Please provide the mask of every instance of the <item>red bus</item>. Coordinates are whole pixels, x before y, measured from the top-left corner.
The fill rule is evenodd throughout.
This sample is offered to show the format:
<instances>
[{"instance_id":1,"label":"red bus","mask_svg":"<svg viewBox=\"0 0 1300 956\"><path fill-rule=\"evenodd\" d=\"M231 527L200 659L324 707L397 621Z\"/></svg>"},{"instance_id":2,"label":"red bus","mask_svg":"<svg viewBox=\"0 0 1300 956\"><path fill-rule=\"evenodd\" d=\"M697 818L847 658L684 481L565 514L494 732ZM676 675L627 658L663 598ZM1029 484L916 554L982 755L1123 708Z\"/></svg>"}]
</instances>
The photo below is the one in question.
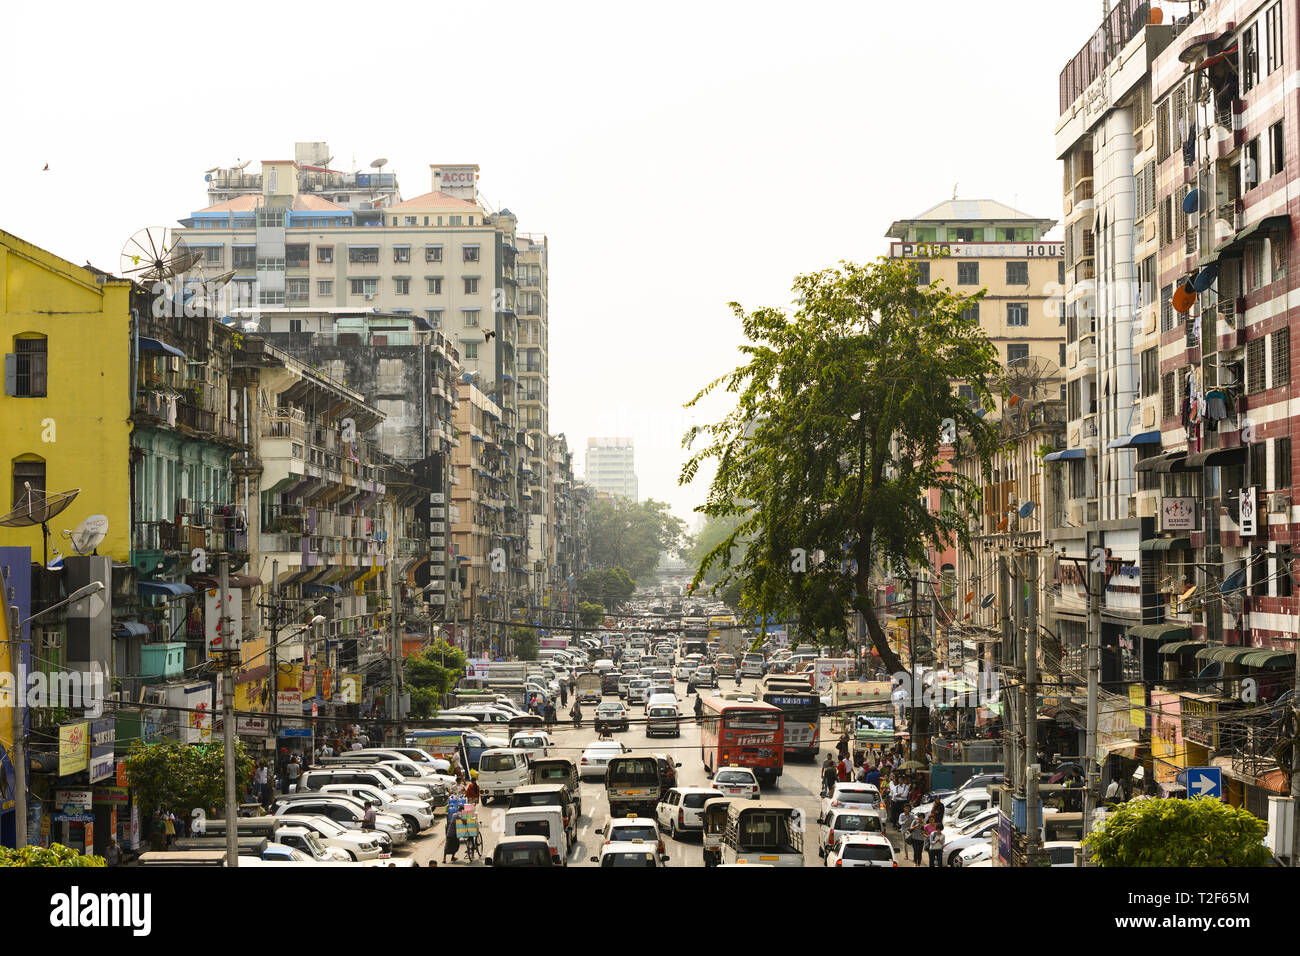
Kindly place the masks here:
<instances>
[{"instance_id":1,"label":"red bus","mask_svg":"<svg viewBox=\"0 0 1300 956\"><path fill-rule=\"evenodd\" d=\"M712 775L718 768L730 766L748 767L759 777L773 783L782 773L784 762L784 716L780 709L770 704L747 698L742 700L702 697L703 711L701 722L701 756L708 774Z\"/></svg>"}]
</instances>

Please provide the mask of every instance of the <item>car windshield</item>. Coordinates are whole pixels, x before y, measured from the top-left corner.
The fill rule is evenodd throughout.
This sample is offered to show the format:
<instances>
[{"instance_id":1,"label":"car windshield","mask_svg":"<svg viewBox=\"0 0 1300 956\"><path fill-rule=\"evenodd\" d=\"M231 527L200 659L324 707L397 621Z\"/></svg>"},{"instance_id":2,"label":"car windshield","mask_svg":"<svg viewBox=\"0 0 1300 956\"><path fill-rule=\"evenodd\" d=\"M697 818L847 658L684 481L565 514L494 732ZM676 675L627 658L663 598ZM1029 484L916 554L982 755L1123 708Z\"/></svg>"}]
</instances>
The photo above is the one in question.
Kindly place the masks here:
<instances>
[{"instance_id":1,"label":"car windshield","mask_svg":"<svg viewBox=\"0 0 1300 956\"><path fill-rule=\"evenodd\" d=\"M612 754L622 753L621 747L616 744L612 746L607 745L592 745L586 752L596 757L608 758Z\"/></svg>"},{"instance_id":2,"label":"car windshield","mask_svg":"<svg viewBox=\"0 0 1300 956\"><path fill-rule=\"evenodd\" d=\"M885 845L872 843L853 843L844 847L841 857L846 860L865 861L892 861L893 857L890 847Z\"/></svg>"},{"instance_id":3,"label":"car windshield","mask_svg":"<svg viewBox=\"0 0 1300 956\"><path fill-rule=\"evenodd\" d=\"M751 774L741 771L724 771L717 772L716 779L719 783L740 783L751 784L755 781Z\"/></svg>"},{"instance_id":4,"label":"car windshield","mask_svg":"<svg viewBox=\"0 0 1300 956\"><path fill-rule=\"evenodd\" d=\"M876 815L855 814L842 814L834 818L832 826L835 830L850 832L882 832L882 825L880 819Z\"/></svg>"},{"instance_id":5,"label":"car windshield","mask_svg":"<svg viewBox=\"0 0 1300 956\"><path fill-rule=\"evenodd\" d=\"M649 842L654 842L658 840L656 828L651 825L615 824L611 826L608 842L628 842L639 839Z\"/></svg>"},{"instance_id":6,"label":"car windshield","mask_svg":"<svg viewBox=\"0 0 1300 956\"><path fill-rule=\"evenodd\" d=\"M529 845L516 846L506 845L497 847L494 862L495 866L529 866L549 866L549 854L547 848Z\"/></svg>"},{"instance_id":7,"label":"car windshield","mask_svg":"<svg viewBox=\"0 0 1300 956\"><path fill-rule=\"evenodd\" d=\"M711 792L689 793L684 795L682 801L683 806L691 808L701 808L707 800L721 796L723 795L717 791L709 791Z\"/></svg>"},{"instance_id":8,"label":"car windshield","mask_svg":"<svg viewBox=\"0 0 1300 956\"><path fill-rule=\"evenodd\" d=\"M840 803L847 804L873 804L877 802L877 797L875 794L856 791L842 791L837 794L836 798Z\"/></svg>"},{"instance_id":9,"label":"car windshield","mask_svg":"<svg viewBox=\"0 0 1300 956\"><path fill-rule=\"evenodd\" d=\"M559 792L542 792L524 793L516 792L511 797L511 807L548 806L557 806L561 804Z\"/></svg>"},{"instance_id":10,"label":"car windshield","mask_svg":"<svg viewBox=\"0 0 1300 956\"><path fill-rule=\"evenodd\" d=\"M676 715L675 709L670 707L652 707L649 711L649 716L654 717L671 717Z\"/></svg>"},{"instance_id":11,"label":"car windshield","mask_svg":"<svg viewBox=\"0 0 1300 956\"><path fill-rule=\"evenodd\" d=\"M514 828L514 835L535 835L545 837L549 839L550 833L550 826L548 820L516 820Z\"/></svg>"},{"instance_id":12,"label":"car windshield","mask_svg":"<svg viewBox=\"0 0 1300 956\"><path fill-rule=\"evenodd\" d=\"M516 767L515 756L511 754L485 754L480 757L480 771L494 772L512 770Z\"/></svg>"},{"instance_id":13,"label":"car windshield","mask_svg":"<svg viewBox=\"0 0 1300 956\"><path fill-rule=\"evenodd\" d=\"M569 773L564 767L546 767L540 769L538 776L547 780L567 780L569 777Z\"/></svg>"},{"instance_id":14,"label":"car windshield","mask_svg":"<svg viewBox=\"0 0 1300 956\"><path fill-rule=\"evenodd\" d=\"M542 738L535 736L525 736L523 737L516 737L512 742L514 746L525 748L544 748L547 742Z\"/></svg>"},{"instance_id":15,"label":"car windshield","mask_svg":"<svg viewBox=\"0 0 1300 956\"><path fill-rule=\"evenodd\" d=\"M602 703L597 708L598 712L611 713L621 713L623 709L621 705L616 703Z\"/></svg>"},{"instance_id":16,"label":"car windshield","mask_svg":"<svg viewBox=\"0 0 1300 956\"><path fill-rule=\"evenodd\" d=\"M630 851L628 852L618 852L605 854L601 860L601 867L655 867L655 861L652 853L644 851Z\"/></svg>"}]
</instances>

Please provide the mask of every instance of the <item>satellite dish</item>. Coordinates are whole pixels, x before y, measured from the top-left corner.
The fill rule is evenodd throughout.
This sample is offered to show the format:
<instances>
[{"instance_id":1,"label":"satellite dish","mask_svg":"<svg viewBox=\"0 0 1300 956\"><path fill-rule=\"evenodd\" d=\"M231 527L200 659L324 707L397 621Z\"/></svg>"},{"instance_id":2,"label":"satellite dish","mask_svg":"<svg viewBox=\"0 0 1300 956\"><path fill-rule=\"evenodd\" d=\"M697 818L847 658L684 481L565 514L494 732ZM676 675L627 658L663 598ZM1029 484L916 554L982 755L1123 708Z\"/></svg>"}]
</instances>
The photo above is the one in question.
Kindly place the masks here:
<instances>
[{"instance_id":1,"label":"satellite dish","mask_svg":"<svg viewBox=\"0 0 1300 956\"><path fill-rule=\"evenodd\" d=\"M1031 500L1023 503L1018 510L1019 517L1024 518L1028 518L1033 512L1035 508L1035 502Z\"/></svg>"},{"instance_id":2,"label":"satellite dish","mask_svg":"<svg viewBox=\"0 0 1300 956\"><path fill-rule=\"evenodd\" d=\"M1193 281L1193 287L1196 292L1204 292L1208 290L1217 278L1219 273L1219 268L1217 263L1211 263L1199 272Z\"/></svg>"},{"instance_id":3,"label":"satellite dish","mask_svg":"<svg viewBox=\"0 0 1300 956\"><path fill-rule=\"evenodd\" d=\"M196 265L202 257L201 251L190 249L179 236L168 227L150 227L139 231L129 238L121 251L119 267L120 274L124 277L142 282L154 282L164 280L185 273Z\"/></svg>"},{"instance_id":4,"label":"satellite dish","mask_svg":"<svg viewBox=\"0 0 1300 956\"><path fill-rule=\"evenodd\" d=\"M214 167L204 171L205 175L209 175L219 170L221 167Z\"/></svg>"},{"instance_id":5,"label":"satellite dish","mask_svg":"<svg viewBox=\"0 0 1300 956\"><path fill-rule=\"evenodd\" d=\"M988 608L993 604L996 598L994 593L987 593L981 600L980 604L981 608Z\"/></svg>"},{"instance_id":6,"label":"satellite dish","mask_svg":"<svg viewBox=\"0 0 1300 956\"><path fill-rule=\"evenodd\" d=\"M370 165L373 168L381 168L387 164L388 160L385 158L379 158L372 161Z\"/></svg>"},{"instance_id":7,"label":"satellite dish","mask_svg":"<svg viewBox=\"0 0 1300 956\"><path fill-rule=\"evenodd\" d=\"M241 164L237 164L234 169L242 170L246 168L250 164L251 160L249 161L245 161Z\"/></svg>"},{"instance_id":8,"label":"satellite dish","mask_svg":"<svg viewBox=\"0 0 1300 956\"><path fill-rule=\"evenodd\" d=\"M91 554L104 539L109 527L109 521L105 514L93 514L84 519L69 535L73 549L80 555Z\"/></svg>"},{"instance_id":9,"label":"satellite dish","mask_svg":"<svg viewBox=\"0 0 1300 956\"><path fill-rule=\"evenodd\" d=\"M43 542L43 560L48 563L49 538L48 521L68 507L79 493L79 489L61 493L49 493L39 489L33 489L29 482L24 482L24 491L18 498L13 509L0 516L0 527L27 527L39 524L42 528Z\"/></svg>"},{"instance_id":10,"label":"satellite dish","mask_svg":"<svg viewBox=\"0 0 1300 956\"><path fill-rule=\"evenodd\" d=\"M47 562L46 569L52 571L59 571L63 570L63 554L56 548L54 548L54 558Z\"/></svg>"},{"instance_id":11,"label":"satellite dish","mask_svg":"<svg viewBox=\"0 0 1300 956\"><path fill-rule=\"evenodd\" d=\"M1246 582L1246 572L1245 568L1241 568L1230 574L1220 587L1221 593L1227 594L1242 589Z\"/></svg>"}]
</instances>

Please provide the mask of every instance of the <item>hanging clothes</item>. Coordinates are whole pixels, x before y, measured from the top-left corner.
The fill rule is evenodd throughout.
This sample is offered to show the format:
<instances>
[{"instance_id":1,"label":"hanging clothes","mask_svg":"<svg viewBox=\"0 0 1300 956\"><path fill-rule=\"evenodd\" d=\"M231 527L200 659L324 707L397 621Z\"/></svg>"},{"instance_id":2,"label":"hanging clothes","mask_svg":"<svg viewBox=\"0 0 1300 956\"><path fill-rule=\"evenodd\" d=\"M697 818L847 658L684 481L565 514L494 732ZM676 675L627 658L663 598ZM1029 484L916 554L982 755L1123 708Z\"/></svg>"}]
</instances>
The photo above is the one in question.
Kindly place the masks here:
<instances>
[{"instance_id":1,"label":"hanging clothes","mask_svg":"<svg viewBox=\"0 0 1300 956\"><path fill-rule=\"evenodd\" d=\"M1206 420L1217 423L1228 417L1226 398L1222 390L1216 389L1209 391L1206 395Z\"/></svg>"}]
</instances>

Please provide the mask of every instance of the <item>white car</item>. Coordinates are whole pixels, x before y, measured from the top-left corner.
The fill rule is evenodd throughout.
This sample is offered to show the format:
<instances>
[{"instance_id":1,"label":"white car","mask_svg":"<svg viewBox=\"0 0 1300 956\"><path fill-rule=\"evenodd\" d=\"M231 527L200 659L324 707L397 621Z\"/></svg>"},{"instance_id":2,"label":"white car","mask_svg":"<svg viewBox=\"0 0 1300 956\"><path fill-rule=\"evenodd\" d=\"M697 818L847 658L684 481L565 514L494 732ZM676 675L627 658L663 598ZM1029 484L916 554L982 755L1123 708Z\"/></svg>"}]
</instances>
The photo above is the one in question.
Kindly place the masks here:
<instances>
[{"instance_id":1,"label":"white car","mask_svg":"<svg viewBox=\"0 0 1300 956\"><path fill-rule=\"evenodd\" d=\"M582 780L594 777L603 779L606 772L606 765L611 758L619 754L628 752L626 747L620 741L612 740L598 740L591 743L584 751L580 759L579 768L579 775Z\"/></svg>"},{"instance_id":2,"label":"white car","mask_svg":"<svg viewBox=\"0 0 1300 956\"><path fill-rule=\"evenodd\" d=\"M721 791L712 788L690 787L679 787L670 789L665 793L656 807L656 817L659 827L667 830L675 838L685 832L703 830L702 816L704 804L707 800L725 796Z\"/></svg>"},{"instance_id":3,"label":"white car","mask_svg":"<svg viewBox=\"0 0 1300 956\"><path fill-rule=\"evenodd\" d=\"M643 678L635 678L629 681L626 698L629 705L636 704L645 704L650 694L651 683L649 679Z\"/></svg>"},{"instance_id":4,"label":"white car","mask_svg":"<svg viewBox=\"0 0 1300 956\"><path fill-rule=\"evenodd\" d=\"M1075 867L1075 853L1080 847L1080 841L1047 841L1042 847L1044 853L1051 858L1051 867Z\"/></svg>"},{"instance_id":5,"label":"white car","mask_svg":"<svg viewBox=\"0 0 1300 956\"><path fill-rule=\"evenodd\" d=\"M384 835L375 831L350 829L322 815L300 815L287 813L276 816L276 820L287 825L300 826L314 832L325 847L336 847L347 853L353 861L375 860L388 857L391 853L391 844Z\"/></svg>"},{"instance_id":6,"label":"white car","mask_svg":"<svg viewBox=\"0 0 1300 956\"><path fill-rule=\"evenodd\" d=\"M522 731L514 734L508 746L513 749L524 749L532 751L541 756L548 756L550 748L555 747L554 742L548 733L540 731Z\"/></svg>"},{"instance_id":7,"label":"white car","mask_svg":"<svg viewBox=\"0 0 1300 956\"><path fill-rule=\"evenodd\" d=\"M636 841L648 843L653 841L657 853L662 854L666 852L660 835L657 821L646 817L629 816L610 820L603 831L605 844L631 842Z\"/></svg>"},{"instance_id":8,"label":"white car","mask_svg":"<svg viewBox=\"0 0 1300 956\"><path fill-rule=\"evenodd\" d=\"M992 846L988 840L980 844L968 847L960 851L951 865L955 867L968 868L976 864L991 860L992 852Z\"/></svg>"},{"instance_id":9,"label":"white car","mask_svg":"<svg viewBox=\"0 0 1300 956\"><path fill-rule=\"evenodd\" d=\"M983 815L956 834L951 834L946 824L944 828L945 841L943 851L943 861L945 866L954 866L959 853L967 848L981 844L988 844L992 835L996 833L998 825L998 814Z\"/></svg>"},{"instance_id":10,"label":"white car","mask_svg":"<svg viewBox=\"0 0 1300 956\"><path fill-rule=\"evenodd\" d=\"M674 676L676 680L683 681L689 681L693 676L697 665L695 661L687 660L677 664Z\"/></svg>"},{"instance_id":11,"label":"white car","mask_svg":"<svg viewBox=\"0 0 1300 956\"><path fill-rule=\"evenodd\" d=\"M819 853L823 857L830 852L839 837L845 834L884 834L884 824L876 813L861 809L851 807L833 809L820 820L821 834Z\"/></svg>"},{"instance_id":12,"label":"white car","mask_svg":"<svg viewBox=\"0 0 1300 956\"><path fill-rule=\"evenodd\" d=\"M760 795L760 789L758 781L752 769L741 767L724 767L718 769L714 776L714 787L725 796L741 796L753 799L758 799Z\"/></svg>"},{"instance_id":13,"label":"white car","mask_svg":"<svg viewBox=\"0 0 1300 956\"><path fill-rule=\"evenodd\" d=\"M662 867L667 861L667 855L656 852L656 844L638 841L609 843L603 846L599 855L590 857L590 862L599 864L603 868L617 867L640 868Z\"/></svg>"},{"instance_id":14,"label":"white car","mask_svg":"<svg viewBox=\"0 0 1300 956\"><path fill-rule=\"evenodd\" d=\"M865 833L847 833L839 836L832 848L825 858L825 865L837 867L896 867L893 849L889 841L883 834Z\"/></svg>"},{"instance_id":15,"label":"white car","mask_svg":"<svg viewBox=\"0 0 1300 956\"><path fill-rule=\"evenodd\" d=\"M965 792L954 800L950 806L945 809L943 820L945 830L972 820L996 805L992 794L987 789L972 789Z\"/></svg>"},{"instance_id":16,"label":"white car","mask_svg":"<svg viewBox=\"0 0 1300 956\"><path fill-rule=\"evenodd\" d=\"M344 793L358 798L366 802L378 803L377 811L403 817L412 836L431 827L434 821L432 802L398 797L373 785L351 783L325 785L321 789L321 793Z\"/></svg>"},{"instance_id":17,"label":"white car","mask_svg":"<svg viewBox=\"0 0 1300 956\"><path fill-rule=\"evenodd\" d=\"M830 797L825 798L822 803L821 815L823 819L834 809L851 807L863 811L875 812L881 819L882 823L886 823L888 809L877 787L869 784L845 781L836 783L835 788Z\"/></svg>"}]
</instances>

